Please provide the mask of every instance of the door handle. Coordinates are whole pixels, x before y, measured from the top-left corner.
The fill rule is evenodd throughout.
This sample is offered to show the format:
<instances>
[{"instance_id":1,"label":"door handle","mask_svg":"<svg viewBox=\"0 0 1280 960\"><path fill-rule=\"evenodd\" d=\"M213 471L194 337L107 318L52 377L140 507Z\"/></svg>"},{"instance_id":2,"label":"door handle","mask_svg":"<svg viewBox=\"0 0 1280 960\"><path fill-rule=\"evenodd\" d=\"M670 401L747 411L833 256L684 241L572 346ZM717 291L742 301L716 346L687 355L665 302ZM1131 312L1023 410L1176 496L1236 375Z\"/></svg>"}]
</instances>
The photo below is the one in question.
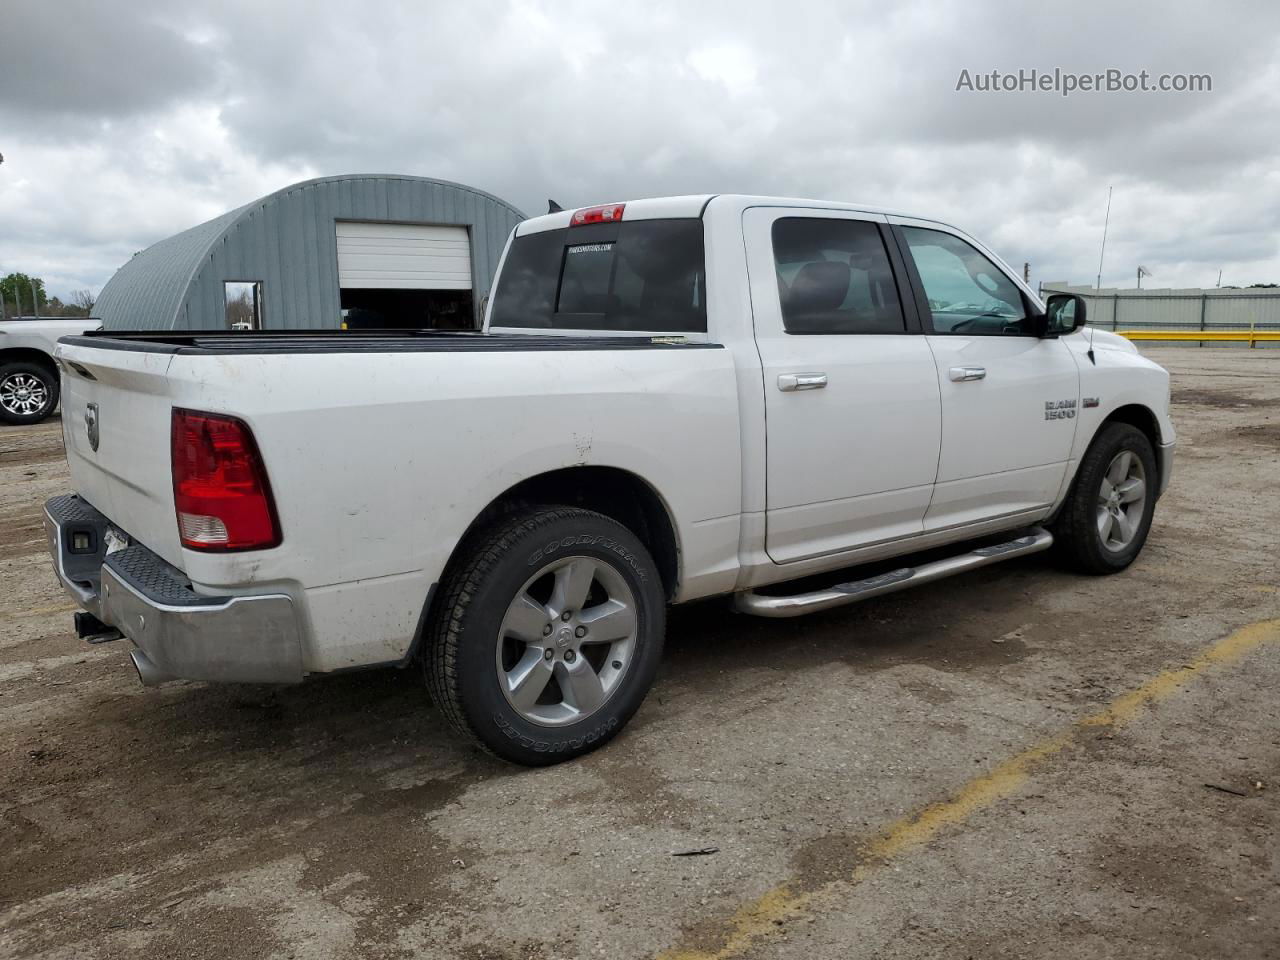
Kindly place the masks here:
<instances>
[{"instance_id":1,"label":"door handle","mask_svg":"<svg viewBox=\"0 0 1280 960\"><path fill-rule=\"evenodd\" d=\"M828 379L826 373L798 373L794 374L782 374L778 376L778 387L780 391L787 392L820 389L827 387Z\"/></svg>"},{"instance_id":2,"label":"door handle","mask_svg":"<svg viewBox=\"0 0 1280 960\"><path fill-rule=\"evenodd\" d=\"M987 373L985 367L975 366L950 367L949 374L950 380L954 382L964 382L981 380L985 378Z\"/></svg>"}]
</instances>

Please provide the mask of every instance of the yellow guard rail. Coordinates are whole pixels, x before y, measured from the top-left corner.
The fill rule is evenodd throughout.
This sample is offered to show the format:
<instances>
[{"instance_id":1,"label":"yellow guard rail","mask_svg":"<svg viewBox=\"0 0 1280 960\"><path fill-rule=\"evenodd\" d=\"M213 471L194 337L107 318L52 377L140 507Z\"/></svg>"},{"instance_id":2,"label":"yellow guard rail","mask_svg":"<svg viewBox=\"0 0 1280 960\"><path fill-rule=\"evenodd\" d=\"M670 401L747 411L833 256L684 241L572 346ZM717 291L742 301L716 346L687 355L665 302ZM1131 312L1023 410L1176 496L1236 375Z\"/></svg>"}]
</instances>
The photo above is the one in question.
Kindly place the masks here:
<instances>
[{"instance_id":1,"label":"yellow guard rail","mask_svg":"<svg viewBox=\"0 0 1280 960\"><path fill-rule=\"evenodd\" d=\"M1179 330L1119 330L1116 334L1131 340L1158 341L1246 342L1252 347L1259 342L1280 342L1280 331L1257 331L1253 330L1225 331L1192 330L1183 329Z\"/></svg>"}]
</instances>

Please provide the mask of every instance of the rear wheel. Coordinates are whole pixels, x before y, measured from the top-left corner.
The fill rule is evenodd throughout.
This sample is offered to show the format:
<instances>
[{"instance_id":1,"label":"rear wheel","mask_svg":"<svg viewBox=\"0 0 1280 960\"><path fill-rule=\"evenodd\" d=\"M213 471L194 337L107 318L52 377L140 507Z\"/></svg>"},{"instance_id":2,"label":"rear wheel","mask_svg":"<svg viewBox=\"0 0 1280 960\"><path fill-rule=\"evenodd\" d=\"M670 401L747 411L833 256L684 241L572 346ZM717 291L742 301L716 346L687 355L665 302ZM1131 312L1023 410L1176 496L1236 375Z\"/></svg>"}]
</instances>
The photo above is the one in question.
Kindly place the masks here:
<instances>
[{"instance_id":1,"label":"rear wheel","mask_svg":"<svg viewBox=\"0 0 1280 960\"><path fill-rule=\"evenodd\" d=\"M660 659L665 622L665 599L652 558L633 532L601 514L574 508L531 509L508 519L475 540L442 585L441 604L430 628L424 666L431 696L458 731L501 758L528 765L545 765L580 755L610 740L638 709L651 684Z\"/></svg>"},{"instance_id":2,"label":"rear wheel","mask_svg":"<svg viewBox=\"0 0 1280 960\"><path fill-rule=\"evenodd\" d=\"M58 402L59 383L56 375L39 364L19 361L0 365L0 422L17 425L38 423L52 414Z\"/></svg>"},{"instance_id":3,"label":"rear wheel","mask_svg":"<svg viewBox=\"0 0 1280 960\"><path fill-rule=\"evenodd\" d=\"M1139 554L1148 535L1154 510L1157 485L1157 467L1151 443L1140 430L1126 423L1110 423L1101 430L1084 456L1071 491L1053 530L1060 553L1074 569L1091 574L1109 574L1125 569Z\"/></svg>"}]
</instances>

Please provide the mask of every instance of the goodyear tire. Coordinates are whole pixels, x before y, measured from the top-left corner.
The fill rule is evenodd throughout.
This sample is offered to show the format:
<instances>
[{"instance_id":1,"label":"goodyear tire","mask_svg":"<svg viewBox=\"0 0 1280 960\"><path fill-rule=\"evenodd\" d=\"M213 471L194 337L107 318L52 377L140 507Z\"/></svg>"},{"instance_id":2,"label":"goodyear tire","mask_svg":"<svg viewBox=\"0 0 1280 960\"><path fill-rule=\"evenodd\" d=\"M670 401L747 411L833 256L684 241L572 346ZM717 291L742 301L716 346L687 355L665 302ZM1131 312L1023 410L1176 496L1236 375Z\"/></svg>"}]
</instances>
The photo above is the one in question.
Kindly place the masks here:
<instances>
[{"instance_id":1,"label":"goodyear tire","mask_svg":"<svg viewBox=\"0 0 1280 960\"><path fill-rule=\"evenodd\" d=\"M629 530L606 516L575 507L531 508L506 518L472 541L444 579L424 651L424 671L431 696L456 731L503 759L531 766L551 764L586 753L608 742L629 720L647 695L660 661L665 625L665 598L655 565L643 543Z\"/></svg>"},{"instance_id":2,"label":"goodyear tire","mask_svg":"<svg viewBox=\"0 0 1280 960\"><path fill-rule=\"evenodd\" d=\"M1096 575L1116 573L1128 567L1140 553L1148 535L1154 510L1158 485L1158 470L1153 449L1146 435L1128 423L1109 423L1101 429L1086 452L1064 507L1053 527L1058 555L1072 568L1080 572Z\"/></svg>"}]
</instances>

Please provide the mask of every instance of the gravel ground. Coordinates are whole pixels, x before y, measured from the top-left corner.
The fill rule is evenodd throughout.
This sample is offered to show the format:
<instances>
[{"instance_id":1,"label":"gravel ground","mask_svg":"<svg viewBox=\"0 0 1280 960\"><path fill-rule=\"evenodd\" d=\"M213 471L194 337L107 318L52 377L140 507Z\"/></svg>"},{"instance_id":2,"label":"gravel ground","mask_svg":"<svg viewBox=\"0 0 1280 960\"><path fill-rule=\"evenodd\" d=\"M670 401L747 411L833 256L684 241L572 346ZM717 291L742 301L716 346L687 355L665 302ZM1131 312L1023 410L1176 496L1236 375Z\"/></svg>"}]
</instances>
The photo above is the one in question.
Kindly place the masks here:
<instances>
[{"instance_id":1,"label":"gravel ground","mask_svg":"<svg viewBox=\"0 0 1280 960\"><path fill-rule=\"evenodd\" d=\"M794 622L742 619L715 602L674 610L661 680L631 726L611 746L576 763L530 772L487 759L450 737L412 671L347 675L280 690L179 683L148 691L137 683L123 643L87 647L72 636L70 603L54 585L38 519L41 502L68 487L58 422L0 431L0 957L236 957L693 958L1280 957L1280 577L1277 573L1280 463L1280 350L1149 350L1172 370L1180 442L1175 476L1140 562L1117 578L1080 579L1039 556Z\"/></svg>"}]
</instances>

